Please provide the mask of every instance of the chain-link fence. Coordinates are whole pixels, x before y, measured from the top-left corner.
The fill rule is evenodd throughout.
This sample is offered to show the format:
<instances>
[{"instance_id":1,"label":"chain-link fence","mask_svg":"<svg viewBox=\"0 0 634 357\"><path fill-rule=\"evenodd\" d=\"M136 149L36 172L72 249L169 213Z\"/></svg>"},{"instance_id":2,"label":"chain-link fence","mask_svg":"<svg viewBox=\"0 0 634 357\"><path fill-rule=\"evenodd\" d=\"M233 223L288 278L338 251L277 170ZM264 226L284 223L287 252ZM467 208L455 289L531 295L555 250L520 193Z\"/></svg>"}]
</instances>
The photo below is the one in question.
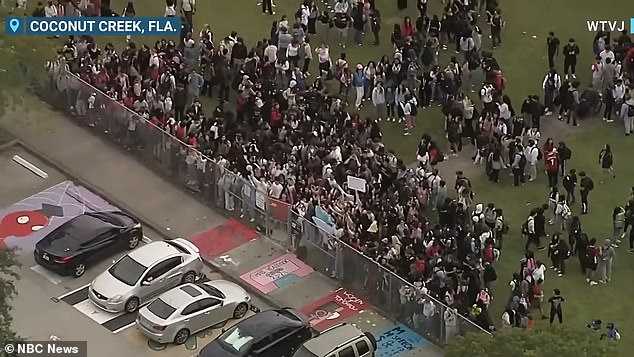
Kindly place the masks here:
<instances>
[{"instance_id":1,"label":"chain-link fence","mask_svg":"<svg viewBox=\"0 0 634 357\"><path fill-rule=\"evenodd\" d=\"M473 331L487 333L464 316L460 315L434 298L418 293L416 287L360 252L338 239L323 225L317 226L313 220L292 211L290 204L270 197L264 188L217 164L210 158L176 138L73 74L62 69L53 76L51 82L40 89L40 96L50 104L68 113L72 118L88 126L107 139L136 157L144 164L158 173L184 186L195 196L209 205L253 228L292 251L315 270L338 280L344 288L368 300L373 306L415 330L426 338L443 346L456 336Z\"/></svg>"}]
</instances>

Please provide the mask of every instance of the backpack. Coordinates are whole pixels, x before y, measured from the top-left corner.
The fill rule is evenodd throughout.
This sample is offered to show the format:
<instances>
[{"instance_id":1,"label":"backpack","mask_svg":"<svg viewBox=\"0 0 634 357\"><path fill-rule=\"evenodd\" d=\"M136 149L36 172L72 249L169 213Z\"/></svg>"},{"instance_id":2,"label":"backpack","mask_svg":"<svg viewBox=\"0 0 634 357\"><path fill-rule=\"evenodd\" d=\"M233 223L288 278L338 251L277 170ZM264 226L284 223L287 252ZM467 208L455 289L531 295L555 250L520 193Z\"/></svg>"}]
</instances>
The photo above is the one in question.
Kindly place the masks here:
<instances>
[{"instance_id":1,"label":"backpack","mask_svg":"<svg viewBox=\"0 0 634 357\"><path fill-rule=\"evenodd\" d=\"M567 147L563 147L559 152L561 161L562 160L570 160L572 155L572 154L571 150Z\"/></svg>"},{"instance_id":2,"label":"backpack","mask_svg":"<svg viewBox=\"0 0 634 357\"><path fill-rule=\"evenodd\" d=\"M594 188L594 184L592 180L588 178L588 182L587 189L588 191L592 191Z\"/></svg>"},{"instance_id":3,"label":"backpack","mask_svg":"<svg viewBox=\"0 0 634 357\"><path fill-rule=\"evenodd\" d=\"M294 15L295 19L301 19L302 15L302 8L300 8L302 7L298 8Z\"/></svg>"},{"instance_id":4,"label":"backpack","mask_svg":"<svg viewBox=\"0 0 634 357\"><path fill-rule=\"evenodd\" d=\"M418 109L417 111L417 107L418 106L414 105L414 103L410 102L410 115L415 117L417 115Z\"/></svg>"},{"instance_id":5,"label":"backpack","mask_svg":"<svg viewBox=\"0 0 634 357\"><path fill-rule=\"evenodd\" d=\"M520 154L520 158L518 168L522 170L524 170L525 166L526 166L527 162L526 156L522 154Z\"/></svg>"},{"instance_id":6,"label":"backpack","mask_svg":"<svg viewBox=\"0 0 634 357\"><path fill-rule=\"evenodd\" d=\"M628 117L634 117L634 105L628 105L628 109L627 114Z\"/></svg>"},{"instance_id":7,"label":"backpack","mask_svg":"<svg viewBox=\"0 0 634 357\"><path fill-rule=\"evenodd\" d=\"M562 213L561 213L563 218L565 219L569 219L571 216L571 211L568 205L566 204L564 204L562 208Z\"/></svg>"},{"instance_id":8,"label":"backpack","mask_svg":"<svg viewBox=\"0 0 634 357\"><path fill-rule=\"evenodd\" d=\"M554 75L550 73L549 72L546 82L546 89L550 90L554 90L555 88L555 84Z\"/></svg>"},{"instance_id":9,"label":"backpack","mask_svg":"<svg viewBox=\"0 0 634 357\"><path fill-rule=\"evenodd\" d=\"M538 150L537 159L538 160L542 160L543 158L543 154L541 150L538 148L536 147L534 148Z\"/></svg>"}]
</instances>

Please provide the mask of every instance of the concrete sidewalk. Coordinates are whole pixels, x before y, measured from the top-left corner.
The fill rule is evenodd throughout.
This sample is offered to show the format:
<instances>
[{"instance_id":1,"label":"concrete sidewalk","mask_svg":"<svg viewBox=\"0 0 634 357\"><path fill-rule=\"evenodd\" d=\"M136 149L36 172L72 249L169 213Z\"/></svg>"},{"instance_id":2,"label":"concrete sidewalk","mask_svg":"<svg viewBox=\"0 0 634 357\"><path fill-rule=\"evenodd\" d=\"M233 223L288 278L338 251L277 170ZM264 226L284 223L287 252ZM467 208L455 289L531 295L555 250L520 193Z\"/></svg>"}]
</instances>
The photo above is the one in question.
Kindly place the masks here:
<instances>
[{"instance_id":1,"label":"concrete sidewalk","mask_svg":"<svg viewBox=\"0 0 634 357\"><path fill-rule=\"evenodd\" d=\"M110 201L115 205L136 215L147 225L167 238L185 237L195 242L211 264L223 273L276 306L289 306L301 309L317 321L315 326L318 330L343 321L354 323L362 329L373 333L380 341L379 356L442 356L442 351L420 336L380 315L365 302L340 289L337 282L308 267L276 243L233 220L229 221L182 189L162 178L122 150L78 125L62 114L45 108L22 113L9 113L0 119L0 124L15 135L25 146L63 172ZM344 300L348 306L358 304L351 309L337 309L325 319L321 314L333 306L333 302ZM294 272L291 279L275 276L280 269ZM236 234L242 238L236 243Z\"/></svg>"}]
</instances>

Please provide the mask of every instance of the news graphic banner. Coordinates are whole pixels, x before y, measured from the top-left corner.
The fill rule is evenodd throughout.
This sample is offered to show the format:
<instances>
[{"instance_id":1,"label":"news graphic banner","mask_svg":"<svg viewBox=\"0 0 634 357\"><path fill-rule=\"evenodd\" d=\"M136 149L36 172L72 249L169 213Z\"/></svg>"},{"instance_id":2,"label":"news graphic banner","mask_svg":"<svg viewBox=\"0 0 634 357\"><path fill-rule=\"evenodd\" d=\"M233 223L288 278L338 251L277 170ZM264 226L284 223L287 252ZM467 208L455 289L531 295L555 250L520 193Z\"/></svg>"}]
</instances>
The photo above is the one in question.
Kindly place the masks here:
<instances>
[{"instance_id":1,"label":"news graphic banner","mask_svg":"<svg viewBox=\"0 0 634 357\"><path fill-rule=\"evenodd\" d=\"M138 18L110 17L103 18L97 17L85 17L81 18L75 17L45 18L23 17L7 17L5 23L5 31L7 35L62 36L76 35L107 36L162 36L179 35L181 31L181 19L176 17L164 17L154 18L142 17Z\"/></svg>"}]
</instances>

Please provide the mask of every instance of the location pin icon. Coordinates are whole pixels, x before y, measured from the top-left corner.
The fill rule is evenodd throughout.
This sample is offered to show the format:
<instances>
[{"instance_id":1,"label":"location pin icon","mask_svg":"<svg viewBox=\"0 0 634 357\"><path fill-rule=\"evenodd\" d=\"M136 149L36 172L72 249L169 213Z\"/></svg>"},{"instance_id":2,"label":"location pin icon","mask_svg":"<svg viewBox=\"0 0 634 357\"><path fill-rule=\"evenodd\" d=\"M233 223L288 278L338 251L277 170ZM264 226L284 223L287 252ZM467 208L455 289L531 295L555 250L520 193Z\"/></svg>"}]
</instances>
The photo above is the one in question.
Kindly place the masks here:
<instances>
[{"instance_id":1,"label":"location pin icon","mask_svg":"<svg viewBox=\"0 0 634 357\"><path fill-rule=\"evenodd\" d=\"M9 26L12 31L13 32L15 33L18 29L20 25L20 21L18 19L14 18L9 21Z\"/></svg>"}]
</instances>

